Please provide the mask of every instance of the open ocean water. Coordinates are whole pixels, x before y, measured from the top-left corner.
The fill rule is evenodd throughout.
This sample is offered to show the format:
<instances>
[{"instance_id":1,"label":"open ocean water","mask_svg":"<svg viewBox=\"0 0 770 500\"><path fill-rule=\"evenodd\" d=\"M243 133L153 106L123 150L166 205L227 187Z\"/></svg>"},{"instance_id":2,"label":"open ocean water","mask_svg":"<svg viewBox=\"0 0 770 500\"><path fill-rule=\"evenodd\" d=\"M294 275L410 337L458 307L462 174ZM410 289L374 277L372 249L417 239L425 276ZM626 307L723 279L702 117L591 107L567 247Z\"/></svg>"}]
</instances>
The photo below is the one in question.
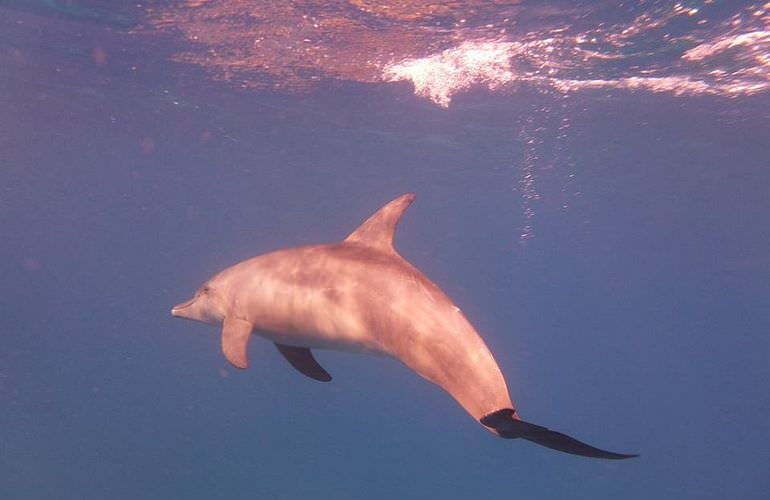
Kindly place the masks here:
<instances>
[{"instance_id":1,"label":"open ocean water","mask_svg":"<svg viewBox=\"0 0 770 500\"><path fill-rule=\"evenodd\" d=\"M114 2L91 0L0 0L0 499L579 499L770 499L770 3L759 1L460 1L452 2L197 0ZM393 359L329 351L315 353L335 380L321 385L293 370L268 341L252 339L249 370L237 371L221 355L218 328L172 318L168 311L214 273L240 260L280 248L340 240L380 206L406 191L418 194L396 231L396 248L455 300L491 347L523 419L553 428L608 450L642 454L626 461L602 461L564 454L521 440L497 439L469 417L452 398Z\"/></svg>"}]
</instances>

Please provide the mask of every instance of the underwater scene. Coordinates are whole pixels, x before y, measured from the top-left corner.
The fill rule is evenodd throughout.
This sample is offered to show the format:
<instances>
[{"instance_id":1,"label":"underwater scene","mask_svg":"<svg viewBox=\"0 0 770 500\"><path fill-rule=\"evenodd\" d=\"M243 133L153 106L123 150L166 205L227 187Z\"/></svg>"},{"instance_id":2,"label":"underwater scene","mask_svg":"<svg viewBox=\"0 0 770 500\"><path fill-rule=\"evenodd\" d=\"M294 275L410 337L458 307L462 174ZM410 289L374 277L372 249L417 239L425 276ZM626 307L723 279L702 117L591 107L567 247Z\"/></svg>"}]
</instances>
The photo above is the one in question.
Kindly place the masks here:
<instances>
[{"instance_id":1,"label":"underwater scene","mask_svg":"<svg viewBox=\"0 0 770 500\"><path fill-rule=\"evenodd\" d=\"M0 500L151 499L770 499L770 2L733 0L327 0L0 0Z\"/></svg>"}]
</instances>

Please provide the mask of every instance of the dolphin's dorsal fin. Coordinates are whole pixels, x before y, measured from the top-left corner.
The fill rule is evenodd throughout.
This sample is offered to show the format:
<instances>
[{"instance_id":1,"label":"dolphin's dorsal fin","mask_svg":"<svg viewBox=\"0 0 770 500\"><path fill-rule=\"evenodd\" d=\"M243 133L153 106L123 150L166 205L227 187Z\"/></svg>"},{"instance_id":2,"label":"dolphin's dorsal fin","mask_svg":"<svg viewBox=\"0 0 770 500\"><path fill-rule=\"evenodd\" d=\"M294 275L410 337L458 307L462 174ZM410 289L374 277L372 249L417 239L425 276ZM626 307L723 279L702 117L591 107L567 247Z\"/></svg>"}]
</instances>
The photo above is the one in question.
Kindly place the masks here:
<instances>
[{"instance_id":1,"label":"dolphin's dorsal fin","mask_svg":"<svg viewBox=\"0 0 770 500\"><path fill-rule=\"evenodd\" d=\"M412 193L407 193L393 200L381 208L369 218L347 237L344 241L357 243L376 248L383 251L394 252L393 243L394 233L397 225L404 211L414 200L416 196Z\"/></svg>"}]
</instances>

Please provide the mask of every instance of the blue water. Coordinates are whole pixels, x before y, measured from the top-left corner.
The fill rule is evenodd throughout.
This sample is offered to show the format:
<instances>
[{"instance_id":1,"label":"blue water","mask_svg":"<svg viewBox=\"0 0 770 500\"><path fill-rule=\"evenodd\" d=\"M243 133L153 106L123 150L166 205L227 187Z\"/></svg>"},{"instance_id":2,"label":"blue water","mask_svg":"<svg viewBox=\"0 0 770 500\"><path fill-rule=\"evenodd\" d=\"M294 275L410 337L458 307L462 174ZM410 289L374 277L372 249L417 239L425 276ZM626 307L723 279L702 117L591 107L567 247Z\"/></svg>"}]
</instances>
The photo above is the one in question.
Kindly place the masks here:
<instances>
[{"instance_id":1,"label":"blue water","mask_svg":"<svg viewBox=\"0 0 770 500\"><path fill-rule=\"evenodd\" d=\"M770 230L770 102L767 91L732 98L596 88L565 95L519 86L498 91L475 87L456 95L447 109L414 94L409 83L326 82L298 93L245 89L210 77L203 69L168 60L176 42L130 35L124 11L89 11L93 4L0 2L0 351L0 499L419 498L613 498L764 499L770 494ZM468 417L451 398L394 360L326 351L315 354L335 380L321 385L294 371L268 342L253 339L248 371L231 369L220 352L217 328L172 318L168 311L214 273L247 257L284 247L339 240L385 202L410 190L418 196L398 226L396 248L456 300L495 354L523 418L565 432L607 450L641 453L640 459L612 462L570 456L523 441L497 439Z\"/></svg>"}]
</instances>

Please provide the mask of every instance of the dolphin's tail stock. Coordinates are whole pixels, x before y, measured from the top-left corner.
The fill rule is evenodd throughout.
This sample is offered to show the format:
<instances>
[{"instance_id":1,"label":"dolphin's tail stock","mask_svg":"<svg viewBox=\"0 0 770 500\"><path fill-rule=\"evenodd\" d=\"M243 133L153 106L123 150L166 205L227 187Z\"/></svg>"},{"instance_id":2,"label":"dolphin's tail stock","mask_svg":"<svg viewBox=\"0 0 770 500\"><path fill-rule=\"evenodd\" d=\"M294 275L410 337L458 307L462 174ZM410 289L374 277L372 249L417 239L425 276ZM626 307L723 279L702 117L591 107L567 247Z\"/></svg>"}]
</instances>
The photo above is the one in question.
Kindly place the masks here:
<instances>
[{"instance_id":1,"label":"dolphin's tail stock","mask_svg":"<svg viewBox=\"0 0 770 500\"><path fill-rule=\"evenodd\" d=\"M482 424L496 431L501 437L509 439L522 438L546 447L571 454L595 458L610 459L625 459L639 456L634 454L622 454L602 450L581 442L560 432L553 431L541 426L525 422L515 417L515 409L501 409L485 416L479 420Z\"/></svg>"}]
</instances>

